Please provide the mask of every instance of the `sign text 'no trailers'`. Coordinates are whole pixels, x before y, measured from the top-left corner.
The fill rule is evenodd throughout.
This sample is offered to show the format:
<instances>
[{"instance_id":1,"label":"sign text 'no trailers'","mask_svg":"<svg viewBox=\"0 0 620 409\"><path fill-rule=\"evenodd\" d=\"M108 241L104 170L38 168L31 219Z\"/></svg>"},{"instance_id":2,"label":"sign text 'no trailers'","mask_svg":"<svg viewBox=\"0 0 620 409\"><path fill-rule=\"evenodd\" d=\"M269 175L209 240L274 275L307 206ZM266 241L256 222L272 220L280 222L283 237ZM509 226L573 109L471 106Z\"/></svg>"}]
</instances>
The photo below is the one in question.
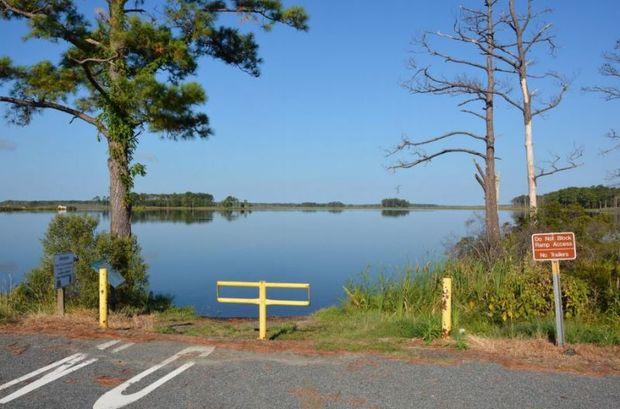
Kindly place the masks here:
<instances>
[{"instance_id":1,"label":"sign text 'no trailers'","mask_svg":"<svg viewBox=\"0 0 620 409\"><path fill-rule=\"evenodd\" d=\"M560 233L541 233L532 235L532 247L534 260L541 261L564 260L574 260L576 257L576 245L574 233L570 232L564 232Z\"/></svg>"}]
</instances>

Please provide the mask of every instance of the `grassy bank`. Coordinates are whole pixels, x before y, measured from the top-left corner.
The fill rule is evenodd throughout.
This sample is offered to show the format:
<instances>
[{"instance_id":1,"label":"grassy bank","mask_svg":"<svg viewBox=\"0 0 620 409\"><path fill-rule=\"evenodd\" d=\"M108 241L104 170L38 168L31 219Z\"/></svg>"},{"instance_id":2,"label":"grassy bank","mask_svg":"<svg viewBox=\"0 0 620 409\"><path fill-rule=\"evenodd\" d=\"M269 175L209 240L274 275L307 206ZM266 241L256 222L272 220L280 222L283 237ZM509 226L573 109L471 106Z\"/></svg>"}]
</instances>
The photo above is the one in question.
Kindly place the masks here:
<instances>
[{"instance_id":1,"label":"grassy bank","mask_svg":"<svg viewBox=\"0 0 620 409\"><path fill-rule=\"evenodd\" d=\"M342 305L321 310L307 317L269 318L269 339L304 341L313 341L318 349L358 351L405 352L411 339L419 339L429 344L441 338L441 278L450 270L455 284L453 295L453 330L449 344L462 349L468 348L470 336L489 338L521 340L542 339L551 344L555 339L555 327L550 290L538 287L545 301L538 306L538 312L530 309L528 315L520 315L510 318L511 307L497 297L496 288L508 292L499 282L500 272L493 276L466 276L454 266L442 265L407 270L399 275L374 279L363 276L347 285L347 297ZM158 315L156 331L168 334L180 334L230 340L251 340L257 337L257 319L209 319L195 316L191 309L173 309ZM583 303L585 299L569 296L565 300L565 325L566 341L571 344L620 345L620 320L617 315L596 313L591 305L575 306L575 302ZM523 292L524 300L515 304L514 311L526 311L529 297ZM493 307L487 302L498 302L503 307ZM572 284L565 285L565 293L570 293ZM501 277L505 281L512 278Z\"/></svg>"}]
</instances>

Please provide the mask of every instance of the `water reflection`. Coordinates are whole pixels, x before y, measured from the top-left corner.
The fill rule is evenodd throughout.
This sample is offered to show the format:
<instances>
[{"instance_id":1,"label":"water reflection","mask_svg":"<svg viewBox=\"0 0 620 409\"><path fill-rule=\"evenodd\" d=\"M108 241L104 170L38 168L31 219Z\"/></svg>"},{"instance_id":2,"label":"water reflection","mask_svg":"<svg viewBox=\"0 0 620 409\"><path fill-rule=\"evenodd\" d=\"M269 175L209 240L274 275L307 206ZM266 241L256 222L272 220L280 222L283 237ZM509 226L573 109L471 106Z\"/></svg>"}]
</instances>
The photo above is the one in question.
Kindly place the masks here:
<instances>
[{"instance_id":1,"label":"water reflection","mask_svg":"<svg viewBox=\"0 0 620 409\"><path fill-rule=\"evenodd\" d=\"M253 212L250 210L241 210L237 211L227 210L218 211L206 210L178 209L159 209L155 210L137 210L132 213L132 224L136 224L158 222L162 222L181 223L189 225L194 224L201 224L213 222L216 215L221 218L228 221L234 221L241 217L246 217ZM100 212L102 222L109 221L109 211Z\"/></svg>"},{"instance_id":2,"label":"water reflection","mask_svg":"<svg viewBox=\"0 0 620 409\"><path fill-rule=\"evenodd\" d=\"M387 217L400 217L409 215L410 211L408 210L396 210L393 209L389 210L382 210L381 212L382 216Z\"/></svg>"},{"instance_id":3,"label":"water reflection","mask_svg":"<svg viewBox=\"0 0 620 409\"><path fill-rule=\"evenodd\" d=\"M142 223L161 222L181 223L190 225L194 224L212 223L216 217L229 221L234 221L240 218L246 218L254 212L251 210L205 210L183 209L139 209L132 212L132 223L138 224ZM313 214L320 213L340 214L345 211L341 209L300 209L296 210L286 210L289 211ZM409 215L410 210L395 210L382 210L380 214L384 217L397 217ZM93 216L99 218L102 223L109 221L109 211L102 211L100 212L87 212ZM270 210L257 210L261 212Z\"/></svg>"}]
</instances>

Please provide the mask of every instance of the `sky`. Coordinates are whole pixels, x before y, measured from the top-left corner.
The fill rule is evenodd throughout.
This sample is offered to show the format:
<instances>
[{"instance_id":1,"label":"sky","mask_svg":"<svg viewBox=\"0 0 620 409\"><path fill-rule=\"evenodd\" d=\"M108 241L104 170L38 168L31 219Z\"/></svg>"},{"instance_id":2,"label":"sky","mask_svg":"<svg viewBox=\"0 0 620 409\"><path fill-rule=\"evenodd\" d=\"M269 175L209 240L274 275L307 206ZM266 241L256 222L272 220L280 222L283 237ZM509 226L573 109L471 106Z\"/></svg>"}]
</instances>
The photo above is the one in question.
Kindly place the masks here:
<instances>
[{"instance_id":1,"label":"sky","mask_svg":"<svg viewBox=\"0 0 620 409\"><path fill-rule=\"evenodd\" d=\"M398 143L402 136L421 139L460 129L483 132L483 122L458 111L458 99L445 96L412 95L400 85L412 75L407 63L414 54L412 40L427 30L449 32L461 5L476 6L480 1L458 0L426 1L408 0L384 2L361 0L324 1L314 0L287 0L283 3L304 5L310 16L308 33L281 26L267 33L255 29L263 60L259 79L218 61L204 59L195 79L205 87L209 99L202 109L209 115L215 134L207 140L171 141L149 133L142 136L134 158L147 166L147 176L136 178L136 192L210 192L219 201L229 194L253 202L342 201L348 203L376 203L383 198L397 196L415 203L482 204L482 191L474 179L473 158L463 155L442 156L426 166L390 173L386 168L392 161L385 152ZM553 23L558 49L554 56L542 51L536 54L535 71L556 70L571 79L571 88L559 108L534 120L534 144L538 164L555 153L565 154L575 146L584 146L583 167L540 180L539 191L544 193L563 187L605 184L607 172L619 166L620 152L602 157L600 151L609 146L604 136L611 128L620 128L619 102L606 102L599 96L582 91L582 87L605 83L598 71L604 50L611 50L620 35L617 24L620 19L620 6L616 0L599 0L587 6L580 0L536 1L538 7L553 7L554 12L544 19ZM0 118L0 200L89 199L98 195L107 195L108 183L105 140L98 140L92 128L61 113L46 111L25 128L14 127ZM500 177L500 203L527 192L522 119L519 112L498 101L496 120L498 170ZM62 46L42 41L21 41L26 29L23 23L0 21L0 55L10 56L17 64L29 64L46 58L56 62ZM418 60L446 76L456 74L460 68L415 54ZM81 1L83 10L91 16L102 1ZM544 96L553 94L552 83L533 84ZM437 147L461 146L461 138ZM460 53L453 45L442 44L443 50ZM246 21L242 29L253 29Z\"/></svg>"}]
</instances>

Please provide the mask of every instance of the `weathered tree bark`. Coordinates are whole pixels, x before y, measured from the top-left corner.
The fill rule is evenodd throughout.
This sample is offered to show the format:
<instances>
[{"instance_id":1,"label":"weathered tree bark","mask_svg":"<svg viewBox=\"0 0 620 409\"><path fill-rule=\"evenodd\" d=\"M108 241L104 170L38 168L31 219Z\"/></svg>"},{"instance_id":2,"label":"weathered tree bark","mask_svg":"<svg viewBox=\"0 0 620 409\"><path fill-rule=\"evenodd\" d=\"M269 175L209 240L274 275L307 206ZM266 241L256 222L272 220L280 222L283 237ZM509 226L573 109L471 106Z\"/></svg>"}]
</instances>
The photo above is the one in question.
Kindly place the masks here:
<instances>
[{"instance_id":1,"label":"weathered tree bark","mask_svg":"<svg viewBox=\"0 0 620 409\"><path fill-rule=\"evenodd\" d=\"M126 157L117 158L117 153L122 149L117 142L109 141L109 151L108 164L110 183L110 195L109 199L110 213L110 232L114 235L120 237L129 237L131 234L131 205L128 199L128 193L125 181L128 176L128 165Z\"/></svg>"},{"instance_id":2,"label":"weathered tree bark","mask_svg":"<svg viewBox=\"0 0 620 409\"><path fill-rule=\"evenodd\" d=\"M121 125L124 114L120 106L116 104L117 100L122 98L122 90L119 82L124 73L123 59L119 58L110 64L108 72L111 87L108 121L112 122L109 126L108 146L109 152L108 164L110 179L110 233L118 237L129 237L131 233L131 205L129 199L129 192L131 176L129 170L128 137L127 132L133 132L131 125L127 124L127 128ZM112 55L122 56L125 46L123 37L125 14L124 8L126 0L109 0L110 48Z\"/></svg>"},{"instance_id":3,"label":"weathered tree bark","mask_svg":"<svg viewBox=\"0 0 620 409\"><path fill-rule=\"evenodd\" d=\"M514 0L509 0L509 5L516 42L517 48L517 68L522 96L522 110L525 133L525 139L526 161L528 188L529 204L530 214L535 216L537 209L537 189L536 182L534 153L532 137L532 122L531 95L529 91L527 76L527 59L526 52L523 41L523 33L524 29L521 26L516 10Z\"/></svg>"},{"instance_id":4,"label":"weathered tree bark","mask_svg":"<svg viewBox=\"0 0 620 409\"><path fill-rule=\"evenodd\" d=\"M487 239L490 244L494 245L498 243L500 239L500 235L498 209L496 183L495 158L494 112L495 80L495 75L493 51L494 40L493 5L492 1L487 1L487 23L486 38L487 46L490 49L486 56L486 65L487 87L485 97L486 153L485 162L486 166L485 173L485 218Z\"/></svg>"}]
</instances>

